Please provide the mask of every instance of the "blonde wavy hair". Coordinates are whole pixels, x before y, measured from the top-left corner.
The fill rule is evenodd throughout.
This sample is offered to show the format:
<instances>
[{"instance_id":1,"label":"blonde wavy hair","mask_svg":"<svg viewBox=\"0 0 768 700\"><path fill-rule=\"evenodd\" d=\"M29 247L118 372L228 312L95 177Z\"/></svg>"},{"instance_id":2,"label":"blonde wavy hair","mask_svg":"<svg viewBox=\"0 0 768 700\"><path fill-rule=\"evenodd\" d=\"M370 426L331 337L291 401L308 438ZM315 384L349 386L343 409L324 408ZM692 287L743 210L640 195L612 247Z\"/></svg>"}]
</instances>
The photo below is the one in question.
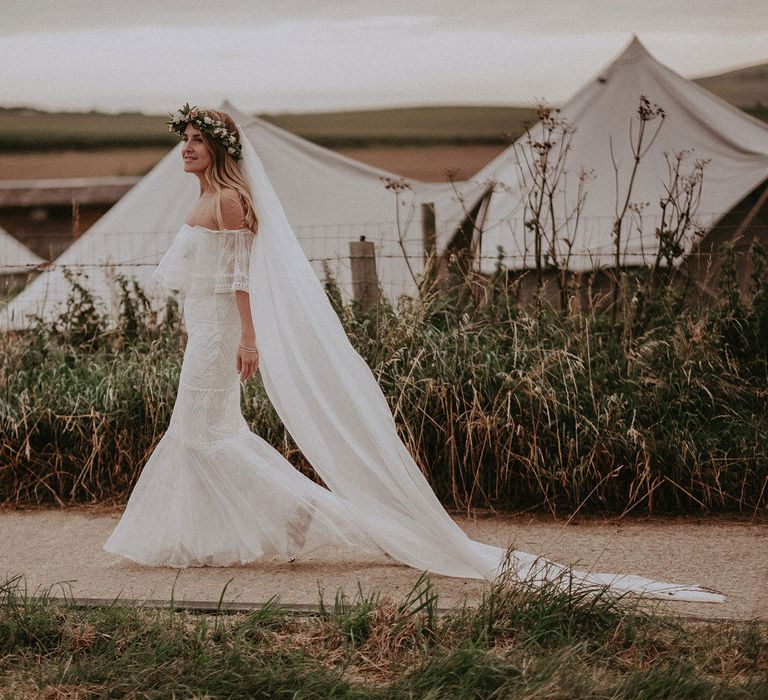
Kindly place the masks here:
<instances>
[{"instance_id":1,"label":"blonde wavy hair","mask_svg":"<svg viewBox=\"0 0 768 700\"><path fill-rule=\"evenodd\" d=\"M258 218L256 213L250 188L237 160L229 153L224 142L201 130L200 133L212 156L211 163L203 174L206 180L216 193L215 216L218 227L224 228L221 206L221 191L227 187L237 192L244 212L242 225L255 233L258 228ZM240 134L231 116L224 112L207 108L196 109L199 114L224 123L228 131L236 136L240 142Z\"/></svg>"}]
</instances>

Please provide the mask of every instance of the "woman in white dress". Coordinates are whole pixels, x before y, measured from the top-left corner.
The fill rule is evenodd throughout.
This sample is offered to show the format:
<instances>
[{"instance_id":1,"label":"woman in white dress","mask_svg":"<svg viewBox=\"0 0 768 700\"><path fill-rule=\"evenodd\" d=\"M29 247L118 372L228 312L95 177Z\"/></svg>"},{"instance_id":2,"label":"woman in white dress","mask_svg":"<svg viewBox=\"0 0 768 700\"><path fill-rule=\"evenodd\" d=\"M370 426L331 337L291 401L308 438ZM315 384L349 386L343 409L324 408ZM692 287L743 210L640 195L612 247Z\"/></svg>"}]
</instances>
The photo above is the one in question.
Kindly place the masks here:
<instances>
[{"instance_id":1,"label":"woman in white dress","mask_svg":"<svg viewBox=\"0 0 768 700\"><path fill-rule=\"evenodd\" d=\"M212 123L189 120L181 123L183 170L198 177L200 195L172 245L153 274L164 286L184 293L184 318L188 336L176 401L168 429L145 466L118 524L104 549L143 564L176 566L225 566L275 555L291 559L306 549L328 544L381 551L356 528L337 497L297 472L271 445L249 430L240 410L240 384L255 374L260 359L249 300L248 275L250 248L259 226L249 188L230 149L237 151L237 142L221 136L224 131L237 139L238 131L228 115L210 110L198 113Z\"/></svg>"},{"instance_id":2,"label":"woman in white dress","mask_svg":"<svg viewBox=\"0 0 768 700\"><path fill-rule=\"evenodd\" d=\"M369 368L353 348L299 244L253 146L228 114L185 106L171 117L169 127L183 137L183 169L199 178L200 196L154 274L161 283L184 293L184 317L188 335L175 406L168 429L145 466L119 522L103 548L143 564L175 566L234 565L276 556L291 560L318 546L389 555L408 566L445 575L493 580L503 571L535 583L555 577L565 585L610 586L617 592L635 592L654 597L717 602L723 597L696 587L659 582L637 576L572 571L532 555L471 540L446 513L398 435L390 408ZM249 430L240 410L240 385L258 370L270 399L292 437L328 487L319 486L296 470L273 448Z\"/></svg>"}]
</instances>

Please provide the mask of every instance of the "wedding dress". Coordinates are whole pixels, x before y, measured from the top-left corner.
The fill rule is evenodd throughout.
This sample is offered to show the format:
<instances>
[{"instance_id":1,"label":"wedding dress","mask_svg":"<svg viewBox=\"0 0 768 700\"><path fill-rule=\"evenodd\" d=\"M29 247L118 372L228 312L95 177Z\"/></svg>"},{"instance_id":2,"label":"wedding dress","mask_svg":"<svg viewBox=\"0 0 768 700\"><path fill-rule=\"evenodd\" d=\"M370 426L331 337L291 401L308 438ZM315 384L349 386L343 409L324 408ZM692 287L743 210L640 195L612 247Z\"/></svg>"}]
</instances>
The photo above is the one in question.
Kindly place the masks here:
<instances>
[{"instance_id":1,"label":"wedding dress","mask_svg":"<svg viewBox=\"0 0 768 700\"><path fill-rule=\"evenodd\" d=\"M369 367L351 345L338 318L290 226L280 202L252 145L239 127L243 153L242 168L249 183L259 221L258 234L183 226L154 274L163 284L186 291L184 312L189 338L184 358L178 394L169 429L152 454L105 549L143 563L183 566L237 564L269 555L295 556L313 546L349 547L359 552L385 552L406 565L444 575L495 580L502 572L534 584L555 580L562 586L609 587L617 593L631 592L659 598L720 603L724 596L698 587L662 582L638 576L573 570L529 553L513 551L471 540L445 511L397 433L392 413ZM278 452L248 430L239 409L239 383L233 364L240 332L234 289L248 289L260 361L259 369L268 397L299 448L328 486L325 490L294 469Z\"/></svg>"},{"instance_id":2,"label":"wedding dress","mask_svg":"<svg viewBox=\"0 0 768 700\"><path fill-rule=\"evenodd\" d=\"M382 552L354 524L341 499L302 475L275 449L249 429L241 413L239 376L235 364L241 326L234 291L248 291L248 263L253 234L249 230L217 231L184 224L153 275L167 288L184 292L184 318L188 336L173 413L167 431L148 460L132 492L123 516L103 548L142 564L175 566L226 566L272 556L291 559L310 550L328 546L366 552Z\"/></svg>"}]
</instances>

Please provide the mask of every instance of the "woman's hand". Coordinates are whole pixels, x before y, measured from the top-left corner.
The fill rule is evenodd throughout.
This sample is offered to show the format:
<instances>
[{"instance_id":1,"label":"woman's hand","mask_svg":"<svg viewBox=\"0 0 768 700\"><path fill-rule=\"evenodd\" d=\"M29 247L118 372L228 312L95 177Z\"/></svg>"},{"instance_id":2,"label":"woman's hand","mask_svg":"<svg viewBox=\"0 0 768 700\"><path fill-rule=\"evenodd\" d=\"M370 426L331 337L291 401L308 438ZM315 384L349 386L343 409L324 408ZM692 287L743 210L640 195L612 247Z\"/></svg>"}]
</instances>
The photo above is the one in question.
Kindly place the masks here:
<instances>
[{"instance_id":1,"label":"woman's hand","mask_svg":"<svg viewBox=\"0 0 768 700\"><path fill-rule=\"evenodd\" d=\"M259 354L257 349L252 345L239 344L236 358L236 367L240 377L240 382L243 383L256 373L259 363Z\"/></svg>"}]
</instances>

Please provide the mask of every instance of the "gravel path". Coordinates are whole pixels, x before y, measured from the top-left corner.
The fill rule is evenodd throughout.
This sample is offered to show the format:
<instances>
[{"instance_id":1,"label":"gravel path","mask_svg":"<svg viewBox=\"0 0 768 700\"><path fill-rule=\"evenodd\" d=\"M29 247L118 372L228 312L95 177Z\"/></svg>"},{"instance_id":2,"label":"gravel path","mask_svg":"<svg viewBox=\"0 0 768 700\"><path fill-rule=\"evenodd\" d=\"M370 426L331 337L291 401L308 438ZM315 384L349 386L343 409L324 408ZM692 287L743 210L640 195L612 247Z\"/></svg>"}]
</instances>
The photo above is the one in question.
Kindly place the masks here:
<instances>
[{"instance_id":1,"label":"gravel path","mask_svg":"<svg viewBox=\"0 0 768 700\"><path fill-rule=\"evenodd\" d=\"M104 552L101 548L122 512L121 508L79 507L63 509L0 509L0 576L25 575L29 591L66 581L67 594L85 598L170 599L175 580L174 600L217 602L228 580L225 601L254 604L263 603L276 593L283 604L317 604L321 588L330 603L339 587L352 597L360 584L365 592L376 589L395 599L405 596L420 573L383 557L338 560L331 552L319 552L295 562L267 561L238 567L177 569L141 566ZM583 519L568 524L541 516L484 515L473 518L455 516L458 523L473 538L504 546L512 542L516 548L597 571L633 573L667 581L700 584L726 594L725 604L665 603L672 611L690 617L768 620L768 518L646 518L621 520ZM435 576L431 578L440 596L440 607L449 607L464 600L476 601L488 585L480 581ZM63 595L59 586L51 594Z\"/></svg>"}]
</instances>

